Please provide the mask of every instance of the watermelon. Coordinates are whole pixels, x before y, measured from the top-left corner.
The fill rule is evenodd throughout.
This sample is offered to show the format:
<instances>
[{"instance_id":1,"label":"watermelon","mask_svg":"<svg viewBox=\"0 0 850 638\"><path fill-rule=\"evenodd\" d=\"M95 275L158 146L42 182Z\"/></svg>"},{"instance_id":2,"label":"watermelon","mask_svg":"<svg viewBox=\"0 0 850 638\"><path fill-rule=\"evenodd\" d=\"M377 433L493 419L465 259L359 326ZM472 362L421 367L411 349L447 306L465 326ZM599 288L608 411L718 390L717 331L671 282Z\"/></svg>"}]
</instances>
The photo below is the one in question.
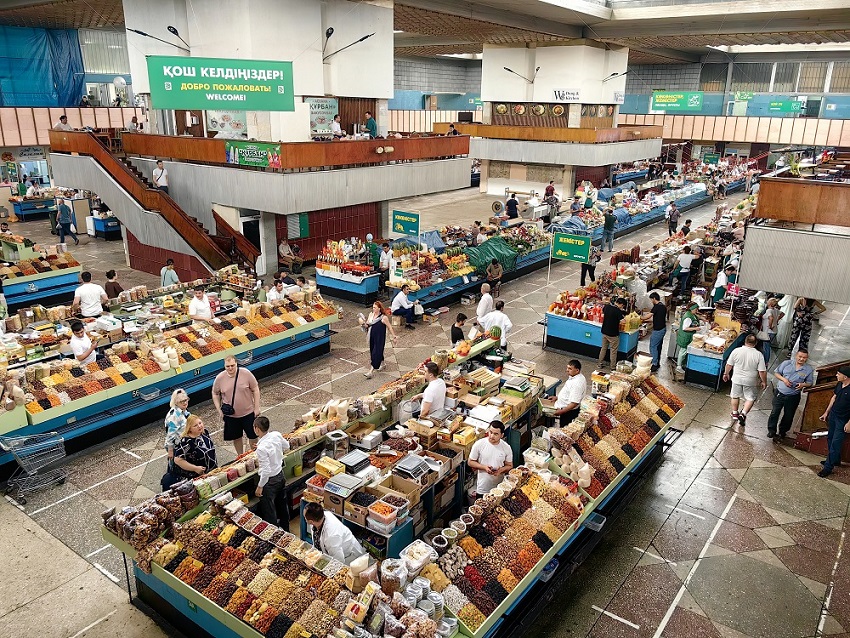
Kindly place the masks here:
<instances>
[{"instance_id":1,"label":"watermelon","mask_svg":"<svg viewBox=\"0 0 850 638\"><path fill-rule=\"evenodd\" d=\"M490 335L493 340L500 340L502 335L501 327L495 326L490 329L489 333Z\"/></svg>"}]
</instances>

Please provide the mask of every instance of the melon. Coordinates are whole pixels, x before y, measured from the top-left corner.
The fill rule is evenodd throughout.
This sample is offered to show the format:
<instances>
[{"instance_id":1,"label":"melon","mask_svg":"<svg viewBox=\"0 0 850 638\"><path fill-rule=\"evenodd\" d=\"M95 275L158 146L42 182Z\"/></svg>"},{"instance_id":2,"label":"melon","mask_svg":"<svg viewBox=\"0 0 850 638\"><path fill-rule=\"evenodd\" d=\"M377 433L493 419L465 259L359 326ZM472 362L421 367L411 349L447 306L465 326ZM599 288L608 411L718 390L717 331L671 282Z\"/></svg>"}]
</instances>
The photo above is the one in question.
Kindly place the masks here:
<instances>
[{"instance_id":1,"label":"melon","mask_svg":"<svg viewBox=\"0 0 850 638\"><path fill-rule=\"evenodd\" d=\"M490 336L493 340L497 340L501 339L502 333L501 328L497 326L493 326L489 331Z\"/></svg>"}]
</instances>

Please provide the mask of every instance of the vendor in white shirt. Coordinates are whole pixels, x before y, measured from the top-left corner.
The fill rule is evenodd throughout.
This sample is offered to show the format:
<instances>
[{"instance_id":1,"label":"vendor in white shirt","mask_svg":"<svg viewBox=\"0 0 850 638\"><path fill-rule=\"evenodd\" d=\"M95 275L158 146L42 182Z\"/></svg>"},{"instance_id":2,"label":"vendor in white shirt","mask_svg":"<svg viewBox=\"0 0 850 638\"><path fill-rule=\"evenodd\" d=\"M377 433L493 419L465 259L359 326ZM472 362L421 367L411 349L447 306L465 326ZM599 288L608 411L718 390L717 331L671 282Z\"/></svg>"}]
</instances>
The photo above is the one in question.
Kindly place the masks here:
<instances>
[{"instance_id":1,"label":"vendor in white shirt","mask_svg":"<svg viewBox=\"0 0 850 638\"><path fill-rule=\"evenodd\" d=\"M505 428L503 423L497 419L490 423L486 438L480 439L473 444L468 462L469 467L477 471L476 487L473 496L479 497L488 493L503 480L503 476L513 468L513 453L511 447L503 440Z\"/></svg>"},{"instance_id":2,"label":"vendor in white shirt","mask_svg":"<svg viewBox=\"0 0 850 638\"><path fill-rule=\"evenodd\" d=\"M335 114L330 125L330 131L334 138L342 138L346 137L345 131L341 129L340 114Z\"/></svg>"},{"instance_id":3,"label":"vendor in white shirt","mask_svg":"<svg viewBox=\"0 0 850 638\"><path fill-rule=\"evenodd\" d=\"M85 331L83 323L79 321L75 321L71 323L72 336L69 344L77 361L84 365L94 362L97 357L97 344L93 342Z\"/></svg>"},{"instance_id":4,"label":"vendor in white shirt","mask_svg":"<svg viewBox=\"0 0 850 638\"><path fill-rule=\"evenodd\" d=\"M558 393L554 406L555 410L554 414L560 418L560 427L566 426L579 415L581 402L586 395L587 387L587 382L581 371L581 362L573 358L567 365L567 376L562 387Z\"/></svg>"},{"instance_id":5,"label":"vendor in white shirt","mask_svg":"<svg viewBox=\"0 0 850 638\"><path fill-rule=\"evenodd\" d=\"M76 289L72 308L74 312L79 314L86 318L99 317L103 312L103 304L108 303L108 297L104 289L99 285L91 282L92 276L90 272L84 271L80 276L83 283Z\"/></svg>"},{"instance_id":6,"label":"vendor in white shirt","mask_svg":"<svg viewBox=\"0 0 850 638\"><path fill-rule=\"evenodd\" d=\"M396 265L389 243L383 243L379 258L378 268L381 280L381 285L384 285L389 279L391 274L394 270Z\"/></svg>"},{"instance_id":7,"label":"vendor in white shirt","mask_svg":"<svg viewBox=\"0 0 850 638\"><path fill-rule=\"evenodd\" d=\"M270 423L268 417L260 416L255 419L253 426L258 439L256 450L259 479L255 494L260 500L254 511L266 521L287 528L289 523L288 506L279 512L276 506L276 499L285 486L285 478L283 469L284 455L291 448L288 442L278 431L270 431Z\"/></svg>"},{"instance_id":8,"label":"vendor in white shirt","mask_svg":"<svg viewBox=\"0 0 850 638\"><path fill-rule=\"evenodd\" d=\"M283 301L285 297L284 284L280 279L274 281L272 288L267 292L266 298L267 302L272 303Z\"/></svg>"},{"instance_id":9,"label":"vendor in white shirt","mask_svg":"<svg viewBox=\"0 0 850 638\"><path fill-rule=\"evenodd\" d=\"M325 511L319 503L309 502L304 507L304 517L311 530L312 541L315 548L349 566L355 559L365 554L365 550L352 533L333 513Z\"/></svg>"},{"instance_id":10,"label":"vendor in white shirt","mask_svg":"<svg viewBox=\"0 0 850 638\"><path fill-rule=\"evenodd\" d=\"M447 389L445 382L439 375L439 366L430 360L425 366L425 378L429 382L423 393L414 396L413 400L422 400L420 416L424 417L444 409L446 397Z\"/></svg>"},{"instance_id":11,"label":"vendor in white shirt","mask_svg":"<svg viewBox=\"0 0 850 638\"><path fill-rule=\"evenodd\" d=\"M501 330L501 345L503 348L507 346L507 335L513 327L512 323L505 313L503 312L504 304L503 300L496 300L494 310L478 320L479 325L486 331L498 326Z\"/></svg>"},{"instance_id":12,"label":"vendor in white shirt","mask_svg":"<svg viewBox=\"0 0 850 638\"><path fill-rule=\"evenodd\" d=\"M213 314L210 302L208 297L205 293L204 287L199 285L194 288L194 296L190 301L188 307L188 314L191 319L198 322L209 322L213 320Z\"/></svg>"},{"instance_id":13,"label":"vendor in white shirt","mask_svg":"<svg viewBox=\"0 0 850 638\"><path fill-rule=\"evenodd\" d=\"M406 328L412 330L416 328L412 325L415 320L414 307L414 303L408 299L408 295L410 292L410 285L404 284L399 292L394 298L391 305L391 311L394 316L403 316L406 320Z\"/></svg>"}]
</instances>

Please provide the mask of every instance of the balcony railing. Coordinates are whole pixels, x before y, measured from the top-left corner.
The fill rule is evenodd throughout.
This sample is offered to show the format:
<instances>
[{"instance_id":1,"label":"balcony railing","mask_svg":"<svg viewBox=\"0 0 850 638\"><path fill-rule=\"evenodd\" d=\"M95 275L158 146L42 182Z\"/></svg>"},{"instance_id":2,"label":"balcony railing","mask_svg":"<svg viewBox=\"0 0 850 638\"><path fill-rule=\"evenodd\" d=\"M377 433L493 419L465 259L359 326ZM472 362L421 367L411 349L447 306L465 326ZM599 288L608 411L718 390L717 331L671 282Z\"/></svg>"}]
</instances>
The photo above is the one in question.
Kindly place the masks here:
<instances>
[{"instance_id":1,"label":"balcony railing","mask_svg":"<svg viewBox=\"0 0 850 638\"><path fill-rule=\"evenodd\" d=\"M529 126L513 126L470 124L457 124L457 129L466 136L496 139L548 142L580 143L589 144L632 141L646 139L661 138L663 131L662 126L623 126L616 128L597 129L581 128L560 128ZM443 135L448 131L449 123L434 123L433 127L434 133Z\"/></svg>"},{"instance_id":2,"label":"balcony railing","mask_svg":"<svg viewBox=\"0 0 850 638\"><path fill-rule=\"evenodd\" d=\"M806 179L777 177L760 179L756 216L762 218L816 225L850 226L847 212L850 208L850 183L813 180Z\"/></svg>"},{"instance_id":3,"label":"balcony railing","mask_svg":"<svg viewBox=\"0 0 850 638\"><path fill-rule=\"evenodd\" d=\"M385 164L391 162L428 160L467 155L469 151L469 136L440 137L425 137L395 138L349 141L280 143L281 168L268 170L299 170L330 169L354 166ZM226 164L225 140L140 134L124 134L123 139L124 152L131 155L159 157L214 164Z\"/></svg>"},{"instance_id":4,"label":"balcony railing","mask_svg":"<svg viewBox=\"0 0 850 638\"><path fill-rule=\"evenodd\" d=\"M123 129L135 115L140 123L145 120L141 108L62 108L30 107L8 108L0 108L0 146L49 145L49 132L63 114L67 116L69 125L76 129L89 128L98 130Z\"/></svg>"}]
</instances>

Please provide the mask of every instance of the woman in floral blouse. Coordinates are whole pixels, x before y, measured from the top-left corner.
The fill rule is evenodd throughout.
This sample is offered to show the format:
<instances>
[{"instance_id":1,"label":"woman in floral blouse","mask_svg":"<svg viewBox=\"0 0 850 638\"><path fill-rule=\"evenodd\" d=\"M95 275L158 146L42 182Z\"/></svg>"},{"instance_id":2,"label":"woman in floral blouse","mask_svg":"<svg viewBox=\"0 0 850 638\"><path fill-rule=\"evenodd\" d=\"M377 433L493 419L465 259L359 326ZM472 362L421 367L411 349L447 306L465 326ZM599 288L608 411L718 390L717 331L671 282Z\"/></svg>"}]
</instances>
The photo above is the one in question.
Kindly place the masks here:
<instances>
[{"instance_id":1,"label":"woman in floral blouse","mask_svg":"<svg viewBox=\"0 0 850 638\"><path fill-rule=\"evenodd\" d=\"M187 419L191 413L188 411L189 399L188 395L184 389L178 388L172 394L170 402L170 409L166 416L165 421L166 432L165 441L165 447L168 453L169 463L171 467L174 454L174 447L179 441L185 428Z\"/></svg>"},{"instance_id":2,"label":"woman in floral blouse","mask_svg":"<svg viewBox=\"0 0 850 638\"><path fill-rule=\"evenodd\" d=\"M189 415L182 437L174 449L174 476L180 479L197 477L206 473L217 467L215 447L200 417L196 415Z\"/></svg>"}]
</instances>

